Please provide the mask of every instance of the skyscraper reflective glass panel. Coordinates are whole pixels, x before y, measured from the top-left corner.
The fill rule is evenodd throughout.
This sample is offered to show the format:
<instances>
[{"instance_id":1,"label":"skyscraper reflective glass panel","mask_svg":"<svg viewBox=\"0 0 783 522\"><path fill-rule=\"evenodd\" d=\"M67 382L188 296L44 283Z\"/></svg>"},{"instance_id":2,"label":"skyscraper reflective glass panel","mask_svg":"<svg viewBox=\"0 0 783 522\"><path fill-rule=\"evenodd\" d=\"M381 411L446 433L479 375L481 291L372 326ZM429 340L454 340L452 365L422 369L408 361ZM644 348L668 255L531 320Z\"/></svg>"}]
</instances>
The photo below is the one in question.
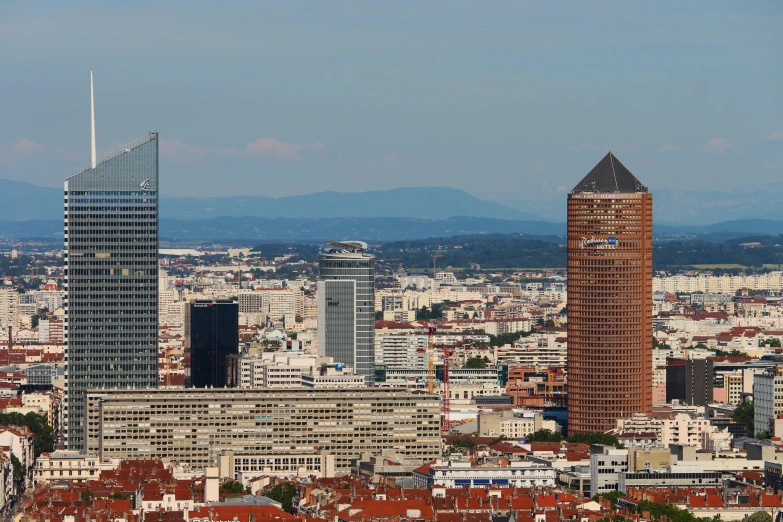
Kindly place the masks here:
<instances>
[{"instance_id":1,"label":"skyscraper reflective glass panel","mask_svg":"<svg viewBox=\"0 0 783 522\"><path fill-rule=\"evenodd\" d=\"M375 299L374 274L375 257L363 251L351 252L334 249L329 252L321 254L319 260L318 317L319 339L319 353L353 368L356 374L364 376L366 385L373 386L375 372L374 357L374 303Z\"/></svg>"},{"instance_id":2,"label":"skyscraper reflective glass panel","mask_svg":"<svg viewBox=\"0 0 783 522\"><path fill-rule=\"evenodd\" d=\"M158 382L157 332L158 322L158 134L151 134L97 160L95 167L87 166L65 181L65 203L66 359L66 442L69 449L85 450L86 413L85 402L87 389L106 388L155 387Z\"/></svg>"},{"instance_id":3,"label":"skyscraper reflective glass panel","mask_svg":"<svg viewBox=\"0 0 783 522\"><path fill-rule=\"evenodd\" d=\"M184 356L186 385L199 388L206 387L225 387L227 380L227 356L238 354L239 338L239 303L229 300L199 300L187 304L185 308Z\"/></svg>"}]
</instances>

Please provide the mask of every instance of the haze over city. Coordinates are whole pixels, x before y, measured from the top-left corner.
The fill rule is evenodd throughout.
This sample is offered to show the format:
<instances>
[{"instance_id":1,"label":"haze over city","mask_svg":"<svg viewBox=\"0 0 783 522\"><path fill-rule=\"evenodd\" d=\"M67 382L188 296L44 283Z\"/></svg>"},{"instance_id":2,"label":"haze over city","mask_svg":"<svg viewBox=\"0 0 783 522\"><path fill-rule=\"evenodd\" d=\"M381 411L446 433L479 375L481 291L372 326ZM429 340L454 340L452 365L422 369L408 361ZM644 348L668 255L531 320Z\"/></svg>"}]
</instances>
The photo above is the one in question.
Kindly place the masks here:
<instances>
[{"instance_id":1,"label":"haze over city","mask_svg":"<svg viewBox=\"0 0 783 522\"><path fill-rule=\"evenodd\" d=\"M781 50L783 5L772 2L310 2L141 2L10 3L0 6L2 117L0 128L0 521L46 522L782 522L783 515L783 276Z\"/></svg>"},{"instance_id":2,"label":"haze over city","mask_svg":"<svg viewBox=\"0 0 783 522\"><path fill-rule=\"evenodd\" d=\"M160 131L163 194L198 196L260 195L275 197L331 190L351 192L412 186L451 186L492 201L559 201L583 166L611 149L645 179L653 190L750 192L778 182L783 171L783 76L777 55L783 43L783 5L772 1L751 3L713 2L659 2L653 3L565 2L550 6L513 2L421 2L333 2L308 4L307 8L288 3L139 2L131 7L115 3L5 3L2 9L2 84L5 125L0 130L0 177L53 187L88 159L87 70L96 70L98 150L102 154L148 130Z\"/></svg>"}]
</instances>

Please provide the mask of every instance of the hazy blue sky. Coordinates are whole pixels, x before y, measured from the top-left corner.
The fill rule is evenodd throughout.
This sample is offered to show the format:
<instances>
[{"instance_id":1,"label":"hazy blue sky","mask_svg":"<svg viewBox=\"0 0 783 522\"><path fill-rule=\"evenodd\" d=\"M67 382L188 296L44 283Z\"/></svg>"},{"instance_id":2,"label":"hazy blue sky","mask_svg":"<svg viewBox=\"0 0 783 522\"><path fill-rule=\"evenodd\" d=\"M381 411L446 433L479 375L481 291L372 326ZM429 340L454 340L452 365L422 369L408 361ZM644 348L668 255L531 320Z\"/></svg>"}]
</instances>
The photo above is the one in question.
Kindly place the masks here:
<instances>
[{"instance_id":1,"label":"hazy blue sky","mask_svg":"<svg viewBox=\"0 0 783 522\"><path fill-rule=\"evenodd\" d=\"M7 0L0 5L0 177L56 187L89 157L89 69L95 71L99 155L156 129L161 133L161 183L164 192L180 195L289 195L325 190L354 191L424 185L450 185L490 199L526 199L570 189L610 149L650 188L746 190L783 180L783 10L781 1L566 2L418 1L207 2L189 1L36 2Z\"/></svg>"}]
</instances>

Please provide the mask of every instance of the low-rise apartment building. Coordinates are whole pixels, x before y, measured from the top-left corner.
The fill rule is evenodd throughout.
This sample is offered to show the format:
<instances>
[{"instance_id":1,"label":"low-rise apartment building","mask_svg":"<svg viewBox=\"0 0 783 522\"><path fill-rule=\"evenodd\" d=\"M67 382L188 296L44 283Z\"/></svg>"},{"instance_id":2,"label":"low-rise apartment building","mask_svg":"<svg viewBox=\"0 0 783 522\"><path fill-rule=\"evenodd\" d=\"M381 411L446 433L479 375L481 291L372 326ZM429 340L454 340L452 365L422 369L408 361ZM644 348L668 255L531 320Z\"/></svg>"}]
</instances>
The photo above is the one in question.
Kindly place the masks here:
<instances>
[{"instance_id":1,"label":"low-rise apartment building","mask_svg":"<svg viewBox=\"0 0 783 522\"><path fill-rule=\"evenodd\" d=\"M615 448L601 445L592 445L590 448L590 484L591 488L590 495L591 497L601 493L619 490L619 474L628 471L628 450Z\"/></svg>"},{"instance_id":2,"label":"low-rise apartment building","mask_svg":"<svg viewBox=\"0 0 783 522\"><path fill-rule=\"evenodd\" d=\"M703 417L694 416L686 413L671 413L658 412L650 416L643 414L637 413L628 418L617 420L616 433L655 433L658 445L665 448L673 444L679 444L695 446L701 448L706 448L713 443L718 430L711 426L709 420Z\"/></svg>"},{"instance_id":3,"label":"low-rise apartment building","mask_svg":"<svg viewBox=\"0 0 783 522\"><path fill-rule=\"evenodd\" d=\"M554 432L558 429L555 420L544 420L541 413L529 411L503 411L489 413L479 412L478 419L478 430L479 436L488 437L496 437L500 436L510 439L522 439L535 432L541 429L547 429Z\"/></svg>"},{"instance_id":4,"label":"low-rise apartment building","mask_svg":"<svg viewBox=\"0 0 783 522\"><path fill-rule=\"evenodd\" d=\"M36 459L33 471L33 482L36 484L40 482L62 482L94 480L98 478L100 471L97 455L75 451L59 450L51 453L43 453Z\"/></svg>"},{"instance_id":5,"label":"low-rise apartment building","mask_svg":"<svg viewBox=\"0 0 783 522\"><path fill-rule=\"evenodd\" d=\"M304 454L285 453L261 455L253 454L236 454L232 451L225 451L218 459L218 466L221 477L230 477L245 484L254 478L261 476L289 477L293 476L300 477L330 478L335 476L335 457L326 450Z\"/></svg>"},{"instance_id":6,"label":"low-rise apartment building","mask_svg":"<svg viewBox=\"0 0 783 522\"><path fill-rule=\"evenodd\" d=\"M360 375L356 375L351 368L346 367L341 363L322 363L320 366L309 373L303 373L301 376L301 384L304 388L313 389L317 388L326 389L356 389L365 387L364 377Z\"/></svg>"},{"instance_id":7,"label":"low-rise apartment building","mask_svg":"<svg viewBox=\"0 0 783 522\"><path fill-rule=\"evenodd\" d=\"M558 473L549 465L520 460L516 461L509 461L502 458L482 464L474 465L469 461L454 460L444 461L439 460L416 469L413 473L414 487L432 489L435 496L437 488L474 487L486 487L491 486L529 488L555 486Z\"/></svg>"}]
</instances>

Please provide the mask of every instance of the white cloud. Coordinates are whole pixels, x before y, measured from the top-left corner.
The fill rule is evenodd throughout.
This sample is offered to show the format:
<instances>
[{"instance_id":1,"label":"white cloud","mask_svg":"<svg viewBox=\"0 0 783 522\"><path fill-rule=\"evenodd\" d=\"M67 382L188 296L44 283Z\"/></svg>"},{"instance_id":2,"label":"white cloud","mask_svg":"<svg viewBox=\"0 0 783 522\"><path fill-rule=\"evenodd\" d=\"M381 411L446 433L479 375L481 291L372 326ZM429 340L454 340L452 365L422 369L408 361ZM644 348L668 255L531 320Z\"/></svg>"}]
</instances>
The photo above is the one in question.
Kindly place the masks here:
<instances>
[{"instance_id":1,"label":"white cloud","mask_svg":"<svg viewBox=\"0 0 783 522\"><path fill-rule=\"evenodd\" d=\"M681 145L668 144L664 144L660 149L660 151L666 152L667 151L677 151L681 149Z\"/></svg>"},{"instance_id":2,"label":"white cloud","mask_svg":"<svg viewBox=\"0 0 783 522\"><path fill-rule=\"evenodd\" d=\"M703 148L705 151L717 154L722 154L726 152L730 147L728 141L724 138L714 138L707 141L707 142Z\"/></svg>"},{"instance_id":3,"label":"white cloud","mask_svg":"<svg viewBox=\"0 0 783 522\"><path fill-rule=\"evenodd\" d=\"M298 156L301 151L322 150L326 148L324 144L320 142L309 144L292 144L281 141L274 138L268 138L262 137L252 142L245 147L244 152L251 153L257 152L270 153L280 160L289 160Z\"/></svg>"},{"instance_id":4,"label":"white cloud","mask_svg":"<svg viewBox=\"0 0 783 522\"><path fill-rule=\"evenodd\" d=\"M160 152L162 156L179 162L187 162L195 160L197 158L202 157L206 154L206 150L198 146L187 144L178 139L169 140L161 139L160 142Z\"/></svg>"},{"instance_id":5,"label":"white cloud","mask_svg":"<svg viewBox=\"0 0 783 522\"><path fill-rule=\"evenodd\" d=\"M783 131L779 131L770 135L768 138L771 141L783 141Z\"/></svg>"},{"instance_id":6,"label":"white cloud","mask_svg":"<svg viewBox=\"0 0 783 522\"><path fill-rule=\"evenodd\" d=\"M243 148L224 147L220 148L206 148L196 145L187 144L178 139L168 140L161 140L161 155L174 161L186 163L205 156L240 157L265 156L273 157L281 161L296 159L302 152L322 150L327 148L322 142L316 142L312 144L291 144L272 138L262 137L251 142Z\"/></svg>"},{"instance_id":7,"label":"white cloud","mask_svg":"<svg viewBox=\"0 0 783 522\"><path fill-rule=\"evenodd\" d=\"M31 154L36 153L44 152L45 148L41 145L28 139L21 139L12 143L11 146L18 154L27 155Z\"/></svg>"}]
</instances>

